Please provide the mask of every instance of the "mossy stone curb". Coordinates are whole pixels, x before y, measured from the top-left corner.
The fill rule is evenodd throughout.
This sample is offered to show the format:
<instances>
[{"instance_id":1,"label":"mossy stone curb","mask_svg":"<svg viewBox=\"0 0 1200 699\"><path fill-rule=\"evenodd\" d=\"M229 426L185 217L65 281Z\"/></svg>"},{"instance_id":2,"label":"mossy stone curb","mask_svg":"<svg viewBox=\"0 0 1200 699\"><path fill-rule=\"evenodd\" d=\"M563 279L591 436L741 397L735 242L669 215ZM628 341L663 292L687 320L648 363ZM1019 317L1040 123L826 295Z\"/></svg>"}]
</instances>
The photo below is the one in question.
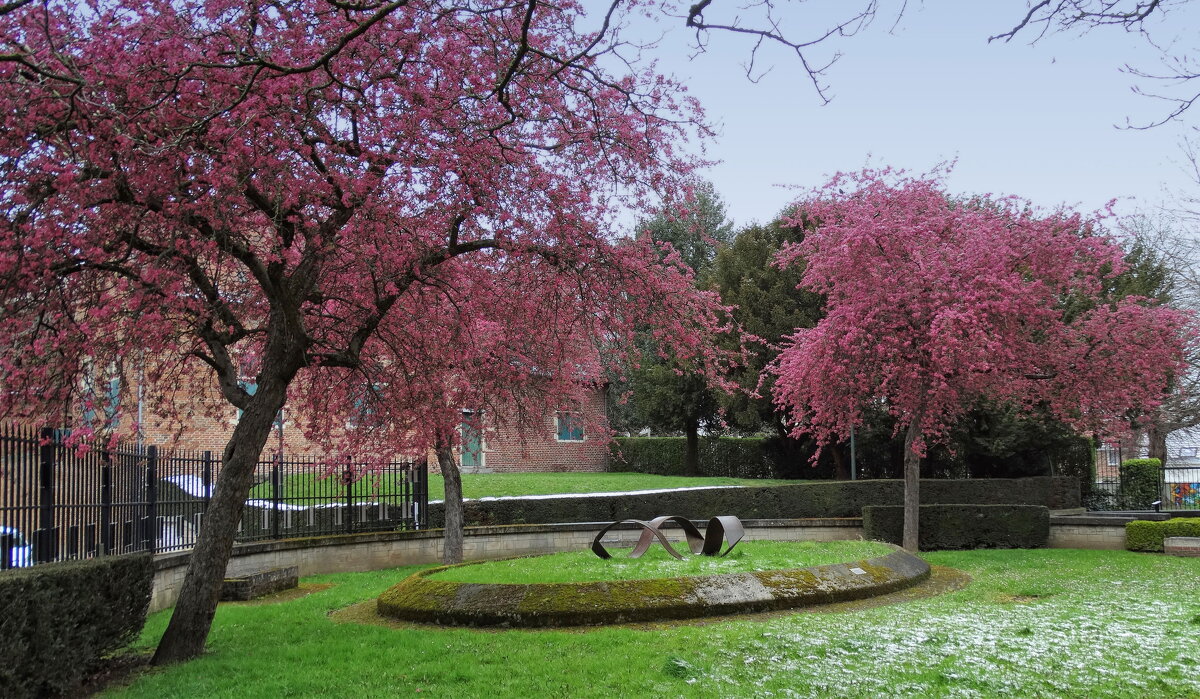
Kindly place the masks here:
<instances>
[{"instance_id":1,"label":"mossy stone curb","mask_svg":"<svg viewBox=\"0 0 1200 699\"><path fill-rule=\"evenodd\" d=\"M431 580L429 576L446 568L434 568L414 574L377 597L377 609L381 615L402 620L460 626L554 627L654 621L761 612L867 598L907 588L930 577L930 567L922 560L898 548L888 555L852 562L787 570L661 579L545 584L486 584Z\"/></svg>"}]
</instances>

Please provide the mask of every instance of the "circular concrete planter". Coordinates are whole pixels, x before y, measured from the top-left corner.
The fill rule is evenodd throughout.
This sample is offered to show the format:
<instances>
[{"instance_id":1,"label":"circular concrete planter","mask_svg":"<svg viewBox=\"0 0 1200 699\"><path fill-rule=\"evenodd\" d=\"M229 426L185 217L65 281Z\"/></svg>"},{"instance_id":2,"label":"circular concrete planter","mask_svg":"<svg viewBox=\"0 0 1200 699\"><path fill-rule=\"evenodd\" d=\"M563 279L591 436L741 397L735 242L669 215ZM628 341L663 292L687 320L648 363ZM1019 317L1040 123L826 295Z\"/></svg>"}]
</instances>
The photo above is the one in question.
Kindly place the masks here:
<instances>
[{"instance_id":1,"label":"circular concrete planter","mask_svg":"<svg viewBox=\"0 0 1200 699\"><path fill-rule=\"evenodd\" d=\"M377 597L379 614L400 620L461 626L555 627L680 619L777 610L871 597L910 587L930 577L930 567L924 561L898 548L888 555L854 562L787 570L660 579L550 584L487 584L454 582L428 579L444 566L416 573Z\"/></svg>"}]
</instances>

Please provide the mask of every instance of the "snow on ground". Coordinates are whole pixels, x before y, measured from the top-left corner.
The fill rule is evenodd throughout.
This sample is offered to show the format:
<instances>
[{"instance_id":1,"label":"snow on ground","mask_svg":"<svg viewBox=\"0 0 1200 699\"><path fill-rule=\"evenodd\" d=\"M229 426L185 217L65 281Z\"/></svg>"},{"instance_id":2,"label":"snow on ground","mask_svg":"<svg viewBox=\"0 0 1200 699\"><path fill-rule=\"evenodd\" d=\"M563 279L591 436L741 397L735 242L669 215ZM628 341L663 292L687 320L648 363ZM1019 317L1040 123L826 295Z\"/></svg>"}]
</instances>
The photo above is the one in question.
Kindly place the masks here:
<instances>
[{"instance_id":1,"label":"snow on ground","mask_svg":"<svg viewBox=\"0 0 1200 699\"><path fill-rule=\"evenodd\" d=\"M614 491L590 493L569 493L509 496L484 497L476 499L463 499L468 502L476 500L482 502L502 500L529 500L571 498L585 498L598 497L621 496L700 490L735 488L741 488L746 486L703 486L625 491ZM430 504L443 502L443 500L431 500Z\"/></svg>"}]
</instances>

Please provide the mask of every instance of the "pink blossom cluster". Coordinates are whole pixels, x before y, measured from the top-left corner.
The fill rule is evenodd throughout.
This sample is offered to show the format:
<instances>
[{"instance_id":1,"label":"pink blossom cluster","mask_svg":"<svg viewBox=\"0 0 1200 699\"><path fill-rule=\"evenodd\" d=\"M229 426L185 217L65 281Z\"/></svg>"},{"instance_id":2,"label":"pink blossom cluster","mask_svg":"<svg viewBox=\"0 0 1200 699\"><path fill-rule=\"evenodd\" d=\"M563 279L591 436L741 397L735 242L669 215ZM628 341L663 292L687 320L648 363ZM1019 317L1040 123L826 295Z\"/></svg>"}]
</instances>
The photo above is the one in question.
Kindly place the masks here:
<instances>
[{"instance_id":1,"label":"pink blossom cluster","mask_svg":"<svg viewBox=\"0 0 1200 699\"><path fill-rule=\"evenodd\" d=\"M810 433L824 444L846 439L868 405L880 405L897 418L897 432L917 423L915 450L920 455L980 398L1048 408L1057 417L1082 429L1101 430L1121 419L1154 408L1182 367L1183 348L1195 339L1188 315L1144 298L1107 298L1103 281L1123 271L1121 247L1099 232L1098 222L1064 211L1043 214L1019 198L955 198L936 176L914 177L886 170L839 175L796 206L815 225L802 242L780 251L778 265L806 264L801 285L826 296L827 313L817 326L792 335L777 362L776 404L789 411L795 434Z\"/></svg>"},{"instance_id":2,"label":"pink blossom cluster","mask_svg":"<svg viewBox=\"0 0 1200 699\"><path fill-rule=\"evenodd\" d=\"M99 402L84 377L118 375L129 390L139 379L158 418L183 426L195 411L243 410L258 439L282 403L311 439L379 461L456 439L464 410L525 425L576 402L601 378L603 363L620 360L633 333L647 327L676 355L710 372L724 360L708 338L722 310L715 296L695 291L686 269L661 262L648 243L618 239L613 232L624 210L642 211L682 188L698 162L681 149L703 126L698 109L677 83L611 59L626 48L618 29L643 3L619 3L603 25L574 2L520 4L431 0L382 4L300 0L286 3L224 0L50 0L0 15L6 59L0 63L0 347L0 415L49 418Z\"/></svg>"}]
</instances>

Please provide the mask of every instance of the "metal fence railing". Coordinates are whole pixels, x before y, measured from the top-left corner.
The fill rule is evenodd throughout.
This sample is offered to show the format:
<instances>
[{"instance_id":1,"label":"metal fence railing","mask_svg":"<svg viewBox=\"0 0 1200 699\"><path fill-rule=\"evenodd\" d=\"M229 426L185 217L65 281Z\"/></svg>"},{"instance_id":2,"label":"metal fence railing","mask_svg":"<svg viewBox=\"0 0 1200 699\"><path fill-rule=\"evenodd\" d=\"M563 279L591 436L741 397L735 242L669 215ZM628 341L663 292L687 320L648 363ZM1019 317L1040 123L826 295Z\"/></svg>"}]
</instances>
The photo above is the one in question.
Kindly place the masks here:
<instances>
[{"instance_id":1,"label":"metal fence railing","mask_svg":"<svg viewBox=\"0 0 1200 699\"><path fill-rule=\"evenodd\" d=\"M162 552L192 548L203 523L220 463L211 453L175 450L133 444L77 449L63 443L61 431L13 426L0 427L0 568L21 567L38 563L139 551ZM423 529L427 524L428 483L426 465L399 461L375 470L350 460L331 468L319 458L276 458L257 464L256 483L246 503L236 538L241 541L391 529Z\"/></svg>"},{"instance_id":2,"label":"metal fence railing","mask_svg":"<svg viewBox=\"0 0 1200 699\"><path fill-rule=\"evenodd\" d=\"M1177 465L1168 459L1167 464L1162 468L1160 481L1162 497L1162 508L1172 510L1200 510L1200 465L1194 465L1194 461L1185 465Z\"/></svg>"}]
</instances>

